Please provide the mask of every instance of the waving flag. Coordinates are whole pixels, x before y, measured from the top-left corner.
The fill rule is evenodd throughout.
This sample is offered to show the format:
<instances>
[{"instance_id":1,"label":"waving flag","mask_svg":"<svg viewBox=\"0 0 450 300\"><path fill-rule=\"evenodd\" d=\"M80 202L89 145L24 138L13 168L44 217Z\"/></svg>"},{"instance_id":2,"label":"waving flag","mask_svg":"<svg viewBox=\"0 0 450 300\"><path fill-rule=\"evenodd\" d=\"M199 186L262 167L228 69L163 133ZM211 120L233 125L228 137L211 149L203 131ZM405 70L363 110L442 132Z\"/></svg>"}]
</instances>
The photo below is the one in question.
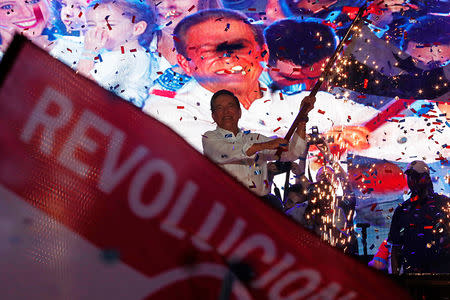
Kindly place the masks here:
<instances>
[{"instance_id":1,"label":"waving flag","mask_svg":"<svg viewBox=\"0 0 450 300\"><path fill-rule=\"evenodd\" d=\"M0 246L0 284L2 299L32 298L115 299L216 299L220 294L224 279L232 270L240 280L234 281L231 291L233 299L375 299L388 298L407 299L405 293L392 282L327 245L266 205L191 147L171 130L87 79L80 76L21 37L13 43L11 52L7 52L0 68L3 76L0 88Z\"/></svg>"}]
</instances>

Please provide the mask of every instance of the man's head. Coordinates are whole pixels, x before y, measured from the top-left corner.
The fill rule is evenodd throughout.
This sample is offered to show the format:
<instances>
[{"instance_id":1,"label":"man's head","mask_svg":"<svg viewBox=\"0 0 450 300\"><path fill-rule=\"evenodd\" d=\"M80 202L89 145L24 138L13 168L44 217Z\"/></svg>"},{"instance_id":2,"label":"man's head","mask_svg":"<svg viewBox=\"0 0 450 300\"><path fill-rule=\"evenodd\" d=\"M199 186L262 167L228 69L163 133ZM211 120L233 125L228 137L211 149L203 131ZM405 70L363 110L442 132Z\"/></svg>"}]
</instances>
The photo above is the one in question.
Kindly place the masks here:
<instances>
[{"instance_id":1,"label":"man's head","mask_svg":"<svg viewBox=\"0 0 450 300\"><path fill-rule=\"evenodd\" d=\"M301 185L303 184L294 184L287 189L287 197L284 205L286 209L289 209L298 203L302 203L306 201L306 193L305 188Z\"/></svg>"},{"instance_id":2,"label":"man's head","mask_svg":"<svg viewBox=\"0 0 450 300\"><path fill-rule=\"evenodd\" d=\"M430 175L430 170L426 163L422 161L417 160L410 163L407 167L405 171L407 178L407 182L408 186L413 194L421 194L431 189L432 192L433 187Z\"/></svg>"},{"instance_id":3,"label":"man's head","mask_svg":"<svg viewBox=\"0 0 450 300\"><path fill-rule=\"evenodd\" d=\"M258 80L263 68L260 64L266 57L264 51L265 47L264 38L262 32L248 22L246 16L236 11L221 9L213 9L198 12L184 18L174 29L174 36L175 46L179 54L178 59L179 64L188 75L192 76L204 87L213 92L224 88L236 92L254 85Z\"/></svg>"},{"instance_id":4,"label":"man's head","mask_svg":"<svg viewBox=\"0 0 450 300\"><path fill-rule=\"evenodd\" d=\"M413 57L420 61L433 67L437 67L444 64L450 60L450 37L448 33L448 28L450 28L450 21L448 17L435 16L429 15L417 19L416 21L405 28L406 34L401 42L401 49L405 51Z\"/></svg>"},{"instance_id":5,"label":"man's head","mask_svg":"<svg viewBox=\"0 0 450 300\"><path fill-rule=\"evenodd\" d=\"M269 69L269 74L276 84L281 87L301 83L303 83L308 80L315 80L322 74L321 70L326 61L334 52L337 46L337 40L336 35L330 27L314 21L300 21L292 19L286 19L275 22L265 29L264 33L270 54L269 59L269 63L273 68Z\"/></svg>"},{"instance_id":6,"label":"man's head","mask_svg":"<svg viewBox=\"0 0 450 300\"><path fill-rule=\"evenodd\" d=\"M220 90L214 94L211 99L211 104L212 118L216 123L218 127L219 127L237 134L238 128L238 122L241 116L241 111L239 99L231 92L227 90Z\"/></svg>"}]
</instances>

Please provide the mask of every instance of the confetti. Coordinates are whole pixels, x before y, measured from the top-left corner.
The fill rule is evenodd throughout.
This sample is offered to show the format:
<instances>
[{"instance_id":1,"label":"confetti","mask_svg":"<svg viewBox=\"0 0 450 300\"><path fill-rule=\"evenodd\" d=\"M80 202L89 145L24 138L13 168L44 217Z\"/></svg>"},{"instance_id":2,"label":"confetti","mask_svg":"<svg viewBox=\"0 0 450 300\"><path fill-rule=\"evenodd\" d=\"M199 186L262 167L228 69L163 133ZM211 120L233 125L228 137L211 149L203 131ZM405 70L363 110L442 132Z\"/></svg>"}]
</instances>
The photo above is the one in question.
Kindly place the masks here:
<instances>
[{"instance_id":1,"label":"confetti","mask_svg":"<svg viewBox=\"0 0 450 300\"><path fill-rule=\"evenodd\" d=\"M124 46L121 46L121 53L124 54L125 53L124 48Z\"/></svg>"},{"instance_id":2,"label":"confetti","mask_svg":"<svg viewBox=\"0 0 450 300\"><path fill-rule=\"evenodd\" d=\"M191 12L195 7L195 5L192 5L188 10L188 12Z\"/></svg>"},{"instance_id":3,"label":"confetti","mask_svg":"<svg viewBox=\"0 0 450 300\"><path fill-rule=\"evenodd\" d=\"M177 109L184 109L184 106L177 106Z\"/></svg>"},{"instance_id":4,"label":"confetti","mask_svg":"<svg viewBox=\"0 0 450 300\"><path fill-rule=\"evenodd\" d=\"M319 109L318 108L318 113L323 114L325 114L325 111L323 111Z\"/></svg>"},{"instance_id":5,"label":"confetti","mask_svg":"<svg viewBox=\"0 0 450 300\"><path fill-rule=\"evenodd\" d=\"M133 15L132 18L132 22L134 25L136 17Z\"/></svg>"},{"instance_id":6,"label":"confetti","mask_svg":"<svg viewBox=\"0 0 450 300\"><path fill-rule=\"evenodd\" d=\"M273 132L279 131L278 130L282 127L279 127L275 129L274 128Z\"/></svg>"}]
</instances>

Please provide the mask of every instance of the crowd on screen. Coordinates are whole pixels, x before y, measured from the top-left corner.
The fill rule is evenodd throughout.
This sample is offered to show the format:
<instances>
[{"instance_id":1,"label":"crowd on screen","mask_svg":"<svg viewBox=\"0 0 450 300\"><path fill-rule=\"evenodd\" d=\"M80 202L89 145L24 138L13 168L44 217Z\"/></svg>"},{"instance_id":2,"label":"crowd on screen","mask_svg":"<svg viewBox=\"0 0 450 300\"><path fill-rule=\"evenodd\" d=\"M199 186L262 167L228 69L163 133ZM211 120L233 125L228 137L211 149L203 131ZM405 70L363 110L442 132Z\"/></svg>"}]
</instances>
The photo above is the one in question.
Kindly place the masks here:
<instances>
[{"instance_id":1,"label":"crowd on screen","mask_svg":"<svg viewBox=\"0 0 450 300\"><path fill-rule=\"evenodd\" d=\"M294 158L279 163L272 153L289 141L269 138L284 136L311 90L318 81L323 81L322 72L364 1L219 0L0 0L0 60L16 32L22 34L78 73L89 78L172 128L198 150L219 164L265 201L320 236L324 240L351 255L361 253L356 242L355 222L357 190L364 190L348 169L352 163L342 167L343 157L348 162L354 154L390 166L403 181L403 190L409 188L412 196L395 210L389 235L370 265L387 270L391 245L393 260L391 272L398 273L401 265L404 272L450 272L450 266L438 263L449 256L449 234L448 211L436 210L435 202L448 209L448 199L433 192L433 182L441 194L448 193L449 178L450 108L448 102L450 68L449 8L447 1L416 1L388 0L370 3L364 25L354 28L352 40L315 97L315 104L302 126L307 135L299 134L304 144ZM386 102L396 96L407 99L413 98L401 115L394 114L370 130L364 125L376 118ZM216 118L228 117L227 112L239 113L237 131L221 128ZM212 96L224 89L237 101L226 106L213 105ZM265 145L255 150L250 133L267 137ZM292 171L293 181L283 186L273 178ZM421 224L426 230L404 227L407 223ZM369 167L361 173L373 173L376 168ZM214 146L231 144L232 149ZM399 168L395 163L404 163L405 169ZM238 143L242 149L235 153Z\"/></svg>"}]
</instances>

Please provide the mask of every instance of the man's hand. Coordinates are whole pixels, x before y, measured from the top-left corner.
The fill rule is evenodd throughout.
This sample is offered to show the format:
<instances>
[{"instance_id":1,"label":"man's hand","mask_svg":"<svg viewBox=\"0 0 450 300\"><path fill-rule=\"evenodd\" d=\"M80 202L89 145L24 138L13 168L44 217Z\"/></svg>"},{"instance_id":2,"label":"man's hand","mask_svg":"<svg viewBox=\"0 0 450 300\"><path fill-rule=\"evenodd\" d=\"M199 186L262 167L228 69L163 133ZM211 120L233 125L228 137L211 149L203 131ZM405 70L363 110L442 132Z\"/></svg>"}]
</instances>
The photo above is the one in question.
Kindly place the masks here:
<instances>
[{"instance_id":1,"label":"man's hand","mask_svg":"<svg viewBox=\"0 0 450 300\"><path fill-rule=\"evenodd\" d=\"M288 149L288 141L282 138L277 138L266 142L253 144L247 151L245 155L250 156L254 155L257 152L265 150L272 150L279 149L279 148L283 151L287 151Z\"/></svg>"},{"instance_id":2,"label":"man's hand","mask_svg":"<svg viewBox=\"0 0 450 300\"><path fill-rule=\"evenodd\" d=\"M274 150L280 148L284 151L287 151L288 149L288 141L282 138L277 138L270 141L263 143L266 150Z\"/></svg>"},{"instance_id":3,"label":"man's hand","mask_svg":"<svg viewBox=\"0 0 450 300\"><path fill-rule=\"evenodd\" d=\"M308 113L314 108L315 100L316 102L316 97L314 96L309 96L309 95L302 99L300 110L301 112L303 108L304 116L306 119L308 115Z\"/></svg>"},{"instance_id":4,"label":"man's hand","mask_svg":"<svg viewBox=\"0 0 450 300\"><path fill-rule=\"evenodd\" d=\"M308 120L308 113L313 109L316 98L315 96L307 96L301 101L300 111L302 111L302 115L298 124L297 123L296 133L303 139L307 138L306 137L306 123Z\"/></svg>"},{"instance_id":5,"label":"man's hand","mask_svg":"<svg viewBox=\"0 0 450 300\"><path fill-rule=\"evenodd\" d=\"M337 145L341 148L352 150L359 150L368 149L370 146L368 140L370 132L368 129L362 126L339 126L333 128L325 134L327 135L325 136L334 138L334 142L329 146Z\"/></svg>"},{"instance_id":6,"label":"man's hand","mask_svg":"<svg viewBox=\"0 0 450 300\"><path fill-rule=\"evenodd\" d=\"M86 50L97 52L104 48L108 38L107 33L105 30L98 28L94 29L92 29L87 31L85 38L84 46Z\"/></svg>"}]
</instances>

